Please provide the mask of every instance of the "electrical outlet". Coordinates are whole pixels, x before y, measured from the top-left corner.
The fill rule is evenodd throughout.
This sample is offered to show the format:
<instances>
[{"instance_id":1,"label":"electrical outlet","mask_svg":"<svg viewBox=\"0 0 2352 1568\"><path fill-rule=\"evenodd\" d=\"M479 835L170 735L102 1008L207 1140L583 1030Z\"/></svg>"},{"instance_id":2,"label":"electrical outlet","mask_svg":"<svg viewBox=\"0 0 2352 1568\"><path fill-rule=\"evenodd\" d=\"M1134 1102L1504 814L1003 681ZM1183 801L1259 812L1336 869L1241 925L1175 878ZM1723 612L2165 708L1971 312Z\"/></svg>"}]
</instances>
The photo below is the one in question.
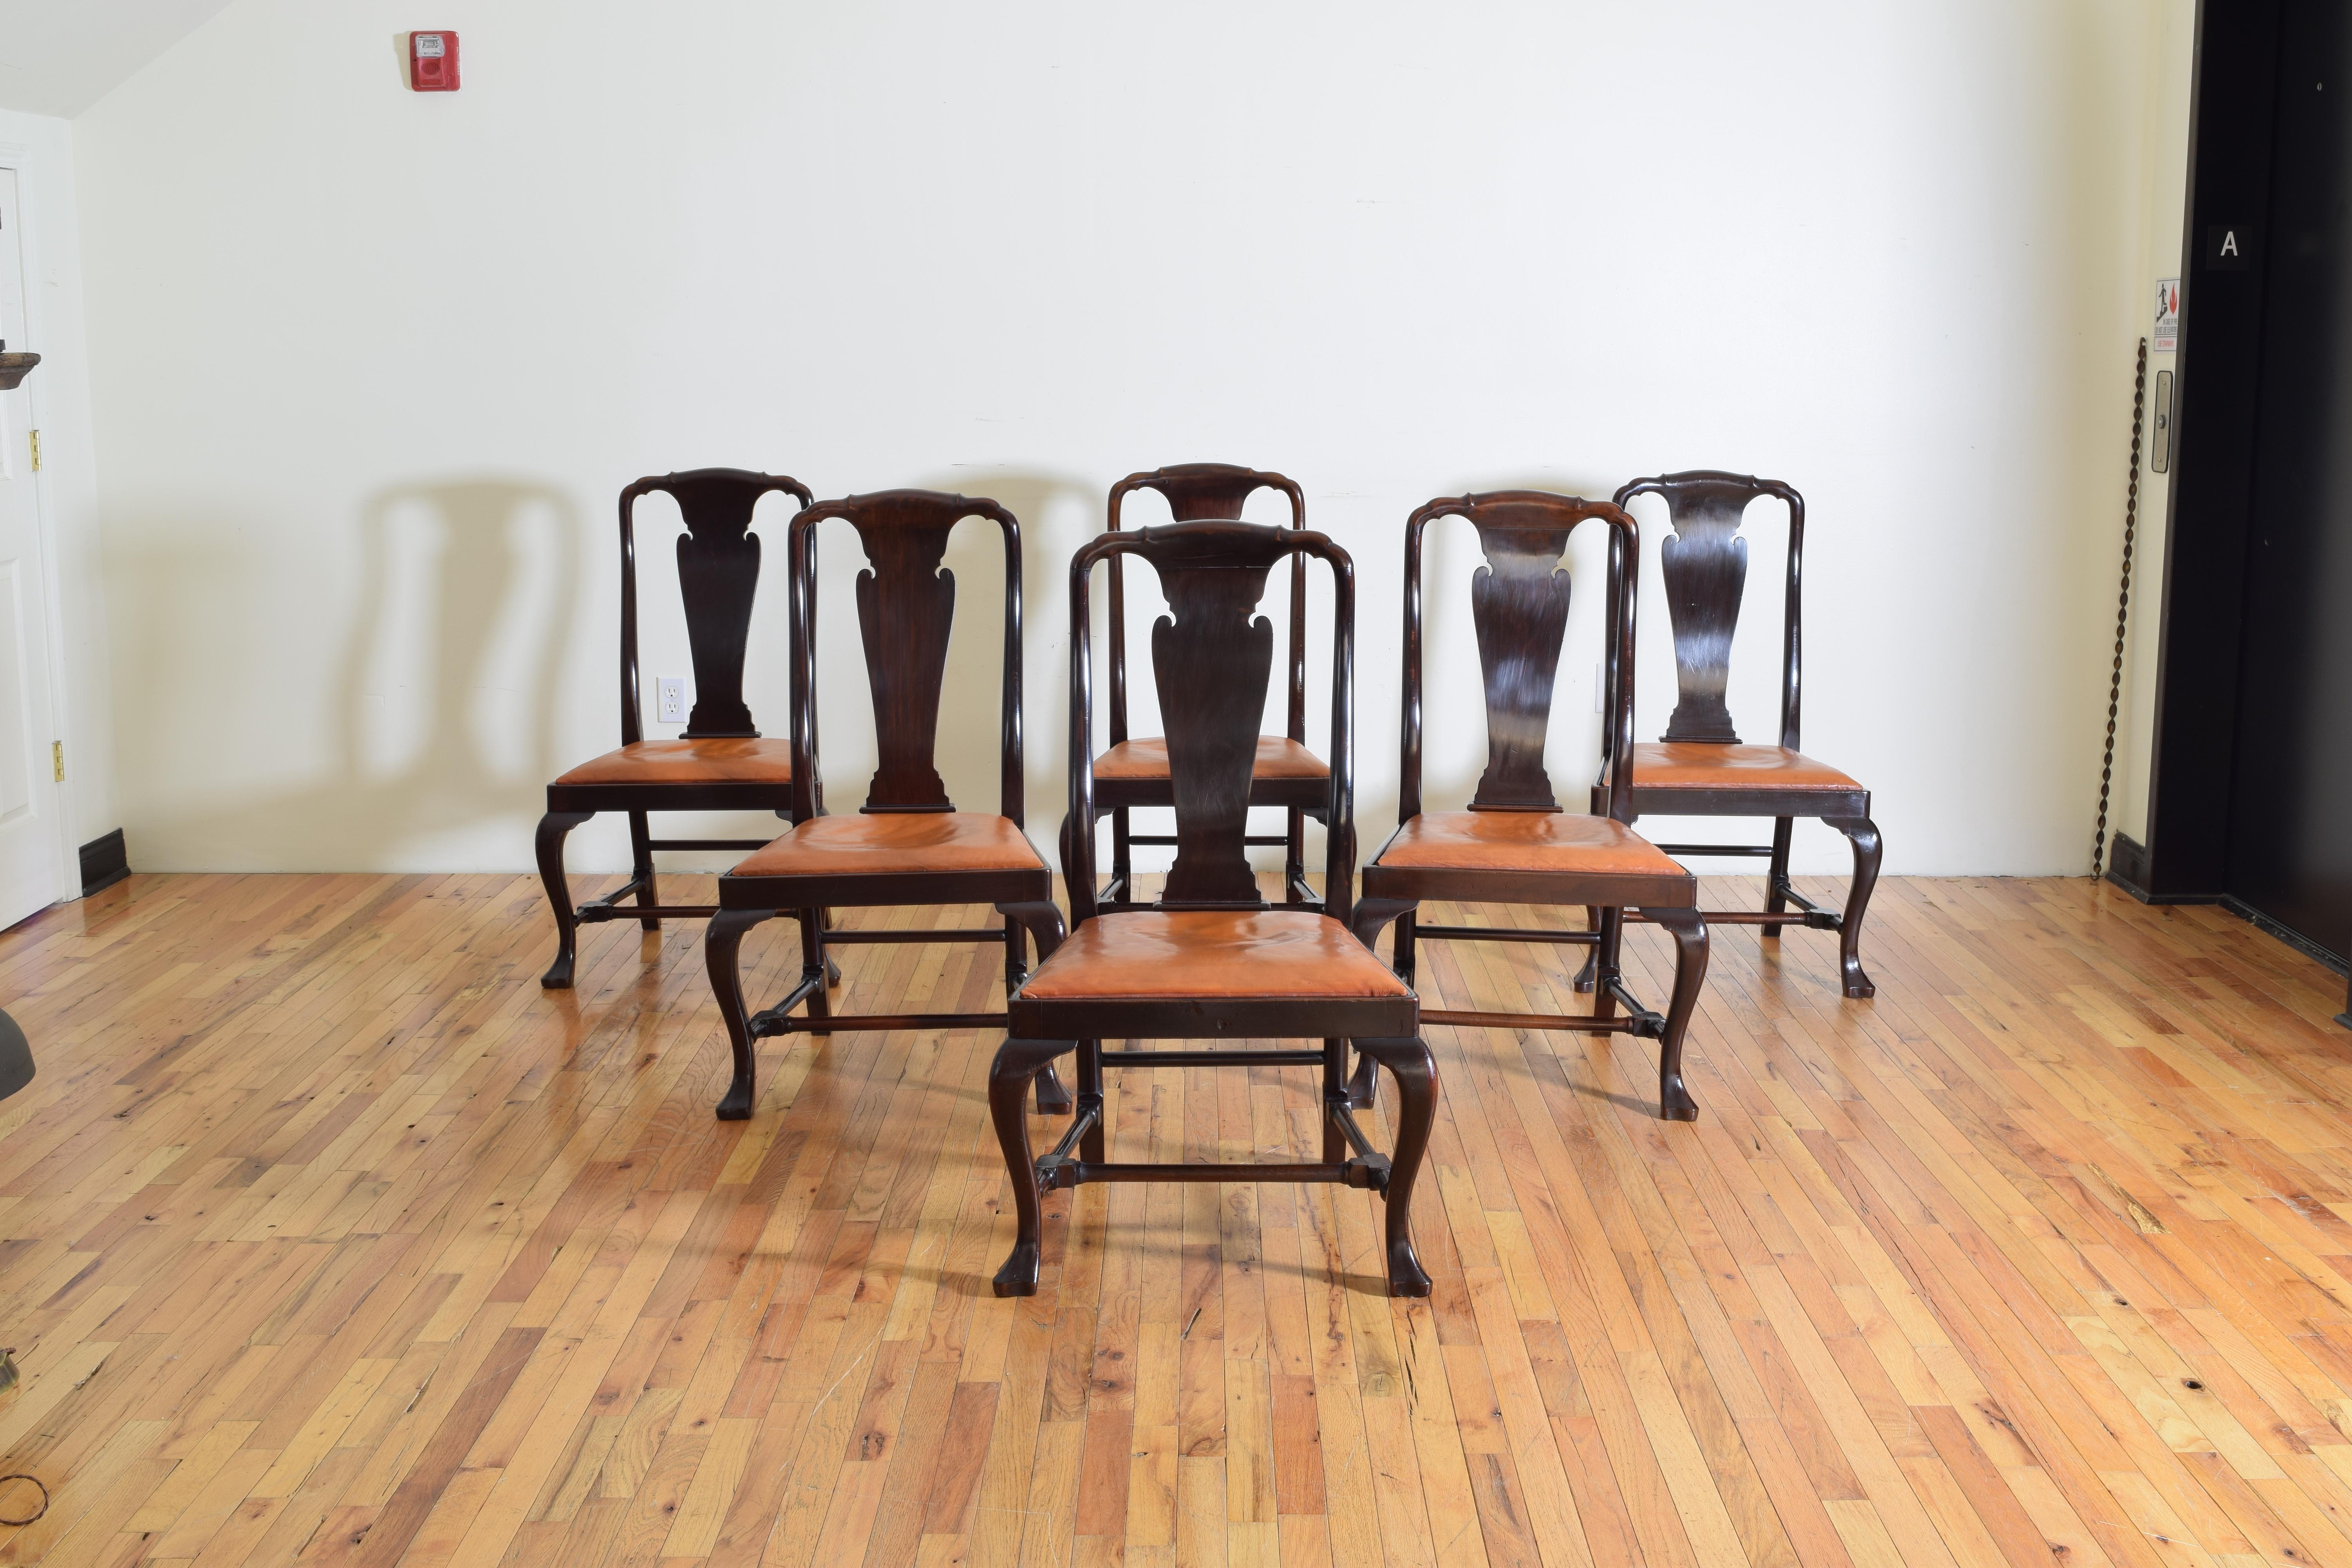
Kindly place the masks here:
<instances>
[{"instance_id":1,"label":"electrical outlet","mask_svg":"<svg viewBox=\"0 0 2352 1568\"><path fill-rule=\"evenodd\" d=\"M658 721L667 724L684 724L687 721L686 682L683 678L658 678L656 681Z\"/></svg>"},{"instance_id":2,"label":"electrical outlet","mask_svg":"<svg viewBox=\"0 0 2352 1568\"><path fill-rule=\"evenodd\" d=\"M1597 714L1602 713L1604 710L1604 686L1601 664L1595 663L1592 682L1592 711Z\"/></svg>"}]
</instances>

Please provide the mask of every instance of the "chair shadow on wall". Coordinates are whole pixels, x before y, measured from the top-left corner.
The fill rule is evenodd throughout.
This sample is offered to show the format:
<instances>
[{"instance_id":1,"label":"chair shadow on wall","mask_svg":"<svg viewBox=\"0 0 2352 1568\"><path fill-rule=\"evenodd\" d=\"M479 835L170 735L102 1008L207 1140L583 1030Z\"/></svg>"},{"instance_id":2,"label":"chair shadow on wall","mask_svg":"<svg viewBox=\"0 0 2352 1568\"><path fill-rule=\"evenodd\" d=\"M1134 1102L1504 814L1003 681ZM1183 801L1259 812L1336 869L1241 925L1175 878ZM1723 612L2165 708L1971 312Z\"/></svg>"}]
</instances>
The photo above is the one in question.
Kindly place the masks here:
<instances>
[{"instance_id":1,"label":"chair shadow on wall","mask_svg":"<svg viewBox=\"0 0 2352 1568\"><path fill-rule=\"evenodd\" d=\"M437 843L506 822L520 864L548 779L562 768L554 743L564 662L575 642L582 516L567 493L532 479L486 477L394 484L369 497L359 514L359 595L339 650L319 650L333 663L324 766L306 769L299 756L278 766L307 775L299 787L276 790L257 782L239 803L187 810L168 784L125 802L136 859L142 830L163 841L182 865L331 870L427 865ZM254 575L235 557L143 545L110 560L109 593L127 633L117 640L118 742L126 781L172 780L202 750L239 742L218 721L220 676L268 681L273 667L302 656L259 636L279 618L253 591ZM198 664L185 649L214 647L226 656ZM517 962L539 962L536 942Z\"/></svg>"}]
</instances>

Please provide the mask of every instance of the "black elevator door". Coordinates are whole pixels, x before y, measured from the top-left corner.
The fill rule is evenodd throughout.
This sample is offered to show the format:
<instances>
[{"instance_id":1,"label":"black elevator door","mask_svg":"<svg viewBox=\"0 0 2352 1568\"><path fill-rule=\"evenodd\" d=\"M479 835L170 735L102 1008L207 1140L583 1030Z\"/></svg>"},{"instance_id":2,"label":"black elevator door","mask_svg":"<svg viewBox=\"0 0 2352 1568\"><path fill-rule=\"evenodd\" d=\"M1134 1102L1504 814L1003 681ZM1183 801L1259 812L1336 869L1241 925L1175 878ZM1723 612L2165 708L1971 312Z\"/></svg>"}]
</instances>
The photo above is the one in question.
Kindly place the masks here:
<instances>
[{"instance_id":1,"label":"black elevator door","mask_svg":"<svg viewBox=\"0 0 2352 1568\"><path fill-rule=\"evenodd\" d=\"M2282 12L2269 242L2249 262L2267 268L2242 648L2226 875L2230 894L2340 957L2352 956L2352 25L2340 0L2288 0Z\"/></svg>"}]
</instances>

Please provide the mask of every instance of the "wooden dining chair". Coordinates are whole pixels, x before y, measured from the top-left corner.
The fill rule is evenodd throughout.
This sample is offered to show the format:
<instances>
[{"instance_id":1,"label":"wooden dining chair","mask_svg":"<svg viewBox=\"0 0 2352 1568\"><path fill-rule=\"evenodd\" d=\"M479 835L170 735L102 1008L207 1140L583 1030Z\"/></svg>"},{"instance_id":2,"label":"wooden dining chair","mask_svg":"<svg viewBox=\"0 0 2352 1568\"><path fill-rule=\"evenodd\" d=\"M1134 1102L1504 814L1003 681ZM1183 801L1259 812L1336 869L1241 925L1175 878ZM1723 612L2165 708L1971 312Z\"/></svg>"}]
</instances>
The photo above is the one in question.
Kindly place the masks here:
<instances>
[{"instance_id":1,"label":"wooden dining chair","mask_svg":"<svg viewBox=\"0 0 2352 1568\"><path fill-rule=\"evenodd\" d=\"M1493 941L1593 947L1600 984L1588 1016L1423 1009L1423 1024L1624 1034L1659 1041L1662 1117L1695 1121L1697 1109L1681 1076L1683 1042L1704 981L1709 942L1693 876L1633 831L1630 785L1616 777L1591 816L1565 815L1558 805L1543 760L1572 586L1565 552L1574 528L1598 520L1610 536L1603 623L1610 654L1626 653L1606 717L1609 730L1629 744L1633 717L1632 662L1638 539L1633 521L1618 505L1520 489L1433 500L1413 513L1405 529L1404 660L1400 827L1365 868L1353 927L1367 944L1392 920L1394 967L1411 984L1419 940ZM1484 679L1488 761L1466 812L1426 812L1423 801L1423 547L1428 523L1449 515L1465 518L1476 529L1486 563L1473 577L1470 605ZM1623 982L1620 959L1622 929L1630 910L1667 929L1676 943L1673 989L1664 1015L1643 1006ZM1597 931L1420 924L1418 908L1430 900L1599 909ZM1359 1104L1369 1100L1370 1064L1361 1063L1351 1089Z\"/></svg>"},{"instance_id":2,"label":"wooden dining chair","mask_svg":"<svg viewBox=\"0 0 2352 1568\"><path fill-rule=\"evenodd\" d=\"M1133 846L1173 847L1173 837L1133 834L1129 813L1139 807L1169 807L1173 802L1166 741L1159 737L1129 738L1123 559L1115 553L1109 560L1107 616L1109 667L1108 749L1094 758L1097 816L1109 815L1112 826L1112 868L1099 907L1116 910L1149 907L1134 898ZM1294 907L1319 907L1304 874L1304 821L1320 817L1328 787L1329 767L1306 746L1307 567L1303 555L1292 563L1289 597L1286 734L1257 737L1249 796L1252 806L1281 808L1287 817L1283 836L1248 837L1250 847L1285 847L1284 902ZM1108 502L1108 531L1121 531L1123 501L1137 489L1151 489L1164 498L1175 521L1238 520L1248 498L1261 488L1279 490L1289 502L1291 530L1304 529L1305 505L1300 486L1283 475L1223 464L1187 464L1132 474L1112 487Z\"/></svg>"},{"instance_id":3,"label":"wooden dining chair","mask_svg":"<svg viewBox=\"0 0 2352 1568\"><path fill-rule=\"evenodd\" d=\"M1381 1192L1386 1198L1385 1276L1392 1295L1424 1296L1431 1287L1411 1244L1409 1205L1433 1120L1437 1080L1410 988L1348 931L1353 845L1350 754L1354 589L1349 555L1321 534L1230 521L1201 521L1105 533L1079 549L1070 567L1070 767L1072 822L1090 821L1097 782L1087 741L1091 731L1090 574L1096 563L1132 556L1154 568L1171 612L1151 629L1152 668L1166 725L1177 851L1159 901L1148 909L1111 909L1097 895L1092 834L1068 831L1072 931L1013 997L1009 1034L992 1068L989 1104L1012 1181L1017 1220L1015 1246L993 1281L998 1296L1032 1295L1039 1284L1041 1193L1093 1182L1329 1182ZM1255 615L1271 569L1299 551L1328 564L1335 582L1335 636L1323 910L1268 905L1247 861L1246 810L1276 636L1269 619ZM1324 1118L1320 1162L1292 1163L1110 1163L1103 1128L1106 1068L1318 1066ZM1076 1051L1077 1106L1072 1124L1050 1153L1033 1158L1024 1110L1027 1083L1058 1056ZM1345 1052L1350 1039L1366 1060L1387 1065L1400 1086L1394 1153L1381 1156L1355 1120L1347 1096ZM1103 1040L1320 1039L1320 1048L1111 1049Z\"/></svg>"},{"instance_id":4,"label":"wooden dining chair","mask_svg":"<svg viewBox=\"0 0 2352 1568\"><path fill-rule=\"evenodd\" d=\"M653 839L649 812L768 810L790 819L793 802L790 742L762 737L743 698L743 677L752 608L761 564L761 540L749 531L757 501L772 490L791 494L805 509L812 492L796 479L730 468L707 468L642 479L625 488L620 496L620 747L572 769L547 786L547 811L536 830L536 861L558 925L559 951L541 984L568 989L574 980L577 925L634 917L646 931L658 931L663 918L709 918L717 906L659 904L653 857L654 851L757 848L764 839ZM641 706L634 516L636 500L657 490L674 498L685 523L675 545L697 696L683 733L676 740L645 740ZM627 813L632 844L632 876L620 889L574 909L563 865L564 840L572 829L605 811Z\"/></svg>"},{"instance_id":5,"label":"wooden dining chair","mask_svg":"<svg viewBox=\"0 0 2352 1568\"><path fill-rule=\"evenodd\" d=\"M1662 844L1668 855L1769 858L1769 879L1764 910L1707 911L1709 921L1756 925L1770 940L1787 924L1839 932L1842 994L1856 1000L1875 995L1858 954L1863 923L1879 870L1883 847L1866 788L1846 774L1800 752L1801 605L1801 580L1805 502L1796 489L1780 481L1711 470L1693 470L1630 481L1615 493L1620 508L1644 493L1665 498L1671 531L1659 550L1675 649L1678 699L1661 741L1631 747L1632 807L1636 820L1643 814L1774 818L1771 845ZM1747 576L1748 543L1739 532L1748 504L1768 495L1785 503L1789 515L1780 740L1772 746L1742 743L1725 703L1731 648ZM1818 817L1850 839L1854 867L1843 912L1822 909L1796 891L1788 874L1793 820Z\"/></svg>"},{"instance_id":6,"label":"wooden dining chair","mask_svg":"<svg viewBox=\"0 0 2352 1568\"><path fill-rule=\"evenodd\" d=\"M719 878L719 908L705 932L708 968L733 1051L733 1079L716 1113L728 1121L749 1117L755 1100L753 1040L766 1035L1003 1026L1006 1013L832 1016L825 989L829 943L1001 942L1008 996L1025 976L1024 931L1049 952L1066 930L1051 893L1051 873L1024 833L1021 542L1017 519L994 500L903 489L829 501L803 509L790 524L791 723L795 826ZM958 812L935 766L937 731L956 595L956 577L942 565L950 531L967 517L996 523L1004 546L1004 628L1001 674L1000 805L996 814ZM818 523L838 518L856 528L869 564L856 580L856 596L879 759L864 807L856 816L826 816L820 785L814 637ZM746 931L781 914L800 922L803 962L800 982L774 1005L747 1016L738 955ZM1005 917L1003 928L830 931L824 910L991 903ZM1067 1109L1070 1098L1055 1079L1039 1081L1040 1109Z\"/></svg>"}]
</instances>

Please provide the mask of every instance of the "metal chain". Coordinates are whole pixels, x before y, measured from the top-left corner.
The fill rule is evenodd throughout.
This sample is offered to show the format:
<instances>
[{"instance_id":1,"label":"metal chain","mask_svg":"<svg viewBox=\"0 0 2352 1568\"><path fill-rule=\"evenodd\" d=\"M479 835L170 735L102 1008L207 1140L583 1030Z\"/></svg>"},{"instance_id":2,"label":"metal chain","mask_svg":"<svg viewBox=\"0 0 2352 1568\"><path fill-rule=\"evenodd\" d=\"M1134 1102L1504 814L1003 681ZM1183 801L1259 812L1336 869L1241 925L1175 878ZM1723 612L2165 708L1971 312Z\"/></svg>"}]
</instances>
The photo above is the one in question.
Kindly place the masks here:
<instances>
[{"instance_id":1,"label":"metal chain","mask_svg":"<svg viewBox=\"0 0 2352 1568\"><path fill-rule=\"evenodd\" d=\"M2095 879L2102 876L2125 656L2137 524L2148 341L2144 337L2138 341L2131 429L2130 458L2118 605L2108 709L2094 847L2092 874Z\"/></svg>"}]
</instances>

